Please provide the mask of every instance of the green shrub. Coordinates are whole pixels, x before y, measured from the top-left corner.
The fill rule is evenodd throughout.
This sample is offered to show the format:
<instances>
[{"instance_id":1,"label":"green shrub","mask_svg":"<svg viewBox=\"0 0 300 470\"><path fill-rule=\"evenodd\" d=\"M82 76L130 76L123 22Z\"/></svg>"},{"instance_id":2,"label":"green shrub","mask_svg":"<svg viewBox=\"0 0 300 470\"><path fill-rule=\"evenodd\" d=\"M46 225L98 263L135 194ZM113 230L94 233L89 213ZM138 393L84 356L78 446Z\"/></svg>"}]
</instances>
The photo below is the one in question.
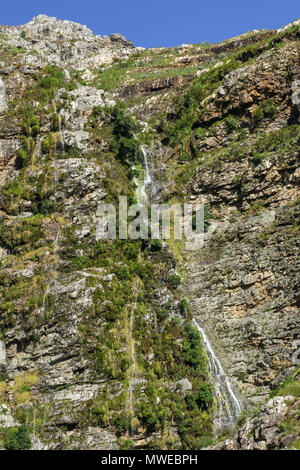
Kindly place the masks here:
<instances>
[{"instance_id":1,"label":"green shrub","mask_svg":"<svg viewBox=\"0 0 300 470\"><path fill-rule=\"evenodd\" d=\"M239 126L237 119L230 115L226 118L225 123L226 127L229 133L237 129Z\"/></svg>"},{"instance_id":2,"label":"green shrub","mask_svg":"<svg viewBox=\"0 0 300 470\"><path fill-rule=\"evenodd\" d=\"M150 432L155 431L156 428L158 424L158 418L155 412L155 408L149 403L144 400L142 401L141 401L139 410L138 415L138 419L146 426L148 431Z\"/></svg>"},{"instance_id":3,"label":"green shrub","mask_svg":"<svg viewBox=\"0 0 300 470\"><path fill-rule=\"evenodd\" d=\"M192 85L184 95L182 98L176 98L175 108L175 112L172 116L172 120L170 124L164 127L165 133L164 143L174 146L177 144L183 144L186 140L193 128L199 128L201 124L201 112L205 112L204 108L201 109L200 103L220 85L225 75L234 70L240 66L239 62L233 57L230 61L215 68L212 68L206 72L205 72L198 78L196 78Z\"/></svg>"},{"instance_id":4,"label":"green shrub","mask_svg":"<svg viewBox=\"0 0 300 470\"><path fill-rule=\"evenodd\" d=\"M272 397L277 396L293 396L300 397L300 381L298 380L298 376L300 373L300 369L298 368L291 378L290 377L283 382L278 388L272 391L270 396Z\"/></svg>"},{"instance_id":5,"label":"green shrub","mask_svg":"<svg viewBox=\"0 0 300 470\"><path fill-rule=\"evenodd\" d=\"M164 321L164 320L169 317L167 316L169 315L167 310L163 308L162 309L158 309L156 313L157 319L160 322Z\"/></svg>"},{"instance_id":6,"label":"green shrub","mask_svg":"<svg viewBox=\"0 0 300 470\"><path fill-rule=\"evenodd\" d=\"M201 436L195 440L193 448L196 449L201 449L207 447L212 444L213 444L214 440L213 440L212 436Z\"/></svg>"},{"instance_id":7,"label":"green shrub","mask_svg":"<svg viewBox=\"0 0 300 470\"><path fill-rule=\"evenodd\" d=\"M66 91L64 91L60 93L60 98L65 100L69 100L70 98L70 97Z\"/></svg>"},{"instance_id":8,"label":"green shrub","mask_svg":"<svg viewBox=\"0 0 300 470\"><path fill-rule=\"evenodd\" d=\"M31 445L31 441L25 426L18 427L8 428L4 430L4 445L7 450L26 450L30 449Z\"/></svg>"},{"instance_id":9,"label":"green shrub","mask_svg":"<svg viewBox=\"0 0 300 470\"><path fill-rule=\"evenodd\" d=\"M98 70L97 85L98 87L107 91L111 91L121 84L122 80L124 80L124 76L126 76L126 69L129 69L132 63L131 59L123 62L117 61L111 66L104 69L102 68Z\"/></svg>"},{"instance_id":10,"label":"green shrub","mask_svg":"<svg viewBox=\"0 0 300 470\"><path fill-rule=\"evenodd\" d=\"M128 138L123 136L119 136L118 141L118 155L117 155L123 163L131 162L132 161L136 161L139 155L140 147L136 139L133 137Z\"/></svg>"},{"instance_id":11,"label":"green shrub","mask_svg":"<svg viewBox=\"0 0 300 470\"><path fill-rule=\"evenodd\" d=\"M28 165L29 161L30 161L30 157L27 152L24 148L21 148L17 150L15 164L17 170L21 169Z\"/></svg>"},{"instance_id":12,"label":"green shrub","mask_svg":"<svg viewBox=\"0 0 300 470\"><path fill-rule=\"evenodd\" d=\"M185 326L185 330L187 334L187 341L183 344L184 360L194 372L198 374L205 374L205 369L206 361L204 351L202 345L201 338L197 328L188 322Z\"/></svg>"},{"instance_id":13,"label":"green shrub","mask_svg":"<svg viewBox=\"0 0 300 470\"><path fill-rule=\"evenodd\" d=\"M150 251L155 252L157 252L161 250L162 248L162 244L161 240L157 239L157 240L155 239L153 240L151 240L150 245Z\"/></svg>"},{"instance_id":14,"label":"green shrub","mask_svg":"<svg viewBox=\"0 0 300 470\"><path fill-rule=\"evenodd\" d=\"M196 398L195 394L187 394L185 398L186 404L187 404L187 408L190 412L191 411L195 409L198 408L197 405Z\"/></svg>"},{"instance_id":15,"label":"green shrub","mask_svg":"<svg viewBox=\"0 0 300 470\"><path fill-rule=\"evenodd\" d=\"M95 420L99 426L106 426L107 424L108 409L103 405L98 407L96 405L92 410L92 412L95 416Z\"/></svg>"},{"instance_id":16,"label":"green shrub","mask_svg":"<svg viewBox=\"0 0 300 470\"><path fill-rule=\"evenodd\" d=\"M60 88L64 86L65 84L65 76L63 71L60 67L56 66L47 65L44 70L44 74L40 80L39 79L38 86L41 88L47 89L52 88Z\"/></svg>"},{"instance_id":17,"label":"green shrub","mask_svg":"<svg viewBox=\"0 0 300 470\"><path fill-rule=\"evenodd\" d=\"M60 119L57 113L56 113L52 115L51 118L50 126L51 130L55 132L59 130L60 124Z\"/></svg>"},{"instance_id":18,"label":"green shrub","mask_svg":"<svg viewBox=\"0 0 300 470\"><path fill-rule=\"evenodd\" d=\"M31 135L32 136L36 136L38 133L40 128L39 123L39 118L37 116L33 116L30 121Z\"/></svg>"},{"instance_id":19,"label":"green shrub","mask_svg":"<svg viewBox=\"0 0 300 470\"><path fill-rule=\"evenodd\" d=\"M21 184L19 179L14 179L2 187L2 189L5 195L8 196L19 196L21 191Z\"/></svg>"},{"instance_id":20,"label":"green shrub","mask_svg":"<svg viewBox=\"0 0 300 470\"><path fill-rule=\"evenodd\" d=\"M186 315L190 313L190 305L187 299L185 298L183 299L182 300L180 304L180 310L182 315Z\"/></svg>"},{"instance_id":21,"label":"green shrub","mask_svg":"<svg viewBox=\"0 0 300 470\"><path fill-rule=\"evenodd\" d=\"M111 144L112 150L116 152L118 158L125 164L130 164L137 161L140 157L140 146L134 134L139 130L139 127L135 120L130 116L126 115L125 111L125 107L123 103L117 103L113 109L110 112L113 128L113 138Z\"/></svg>"},{"instance_id":22,"label":"green shrub","mask_svg":"<svg viewBox=\"0 0 300 470\"><path fill-rule=\"evenodd\" d=\"M134 241L136 242L129 242L126 244L125 251L125 255L128 261L129 260L137 260L139 255L140 249L140 245L138 241Z\"/></svg>"},{"instance_id":23,"label":"green shrub","mask_svg":"<svg viewBox=\"0 0 300 470\"><path fill-rule=\"evenodd\" d=\"M247 419L247 418L249 415L249 411L247 410L243 410L239 417L237 421L237 426L238 428L242 427L245 423Z\"/></svg>"},{"instance_id":24,"label":"green shrub","mask_svg":"<svg viewBox=\"0 0 300 470\"><path fill-rule=\"evenodd\" d=\"M45 155L49 153L50 149L50 139L49 135L46 135L42 141L41 146L41 153Z\"/></svg>"},{"instance_id":25,"label":"green shrub","mask_svg":"<svg viewBox=\"0 0 300 470\"><path fill-rule=\"evenodd\" d=\"M259 124L262 120L266 118L270 118L274 117L275 114L277 109L275 104L269 99L268 99L264 101L258 106L253 118L255 125L259 125Z\"/></svg>"},{"instance_id":26,"label":"green shrub","mask_svg":"<svg viewBox=\"0 0 300 470\"><path fill-rule=\"evenodd\" d=\"M175 287L175 288L181 284L181 278L180 276L176 274L172 274L171 276L170 274L167 280L171 287Z\"/></svg>"},{"instance_id":27,"label":"green shrub","mask_svg":"<svg viewBox=\"0 0 300 470\"><path fill-rule=\"evenodd\" d=\"M119 266L115 268L115 273L119 280L129 280L131 277L130 272L127 266Z\"/></svg>"},{"instance_id":28,"label":"green shrub","mask_svg":"<svg viewBox=\"0 0 300 470\"><path fill-rule=\"evenodd\" d=\"M265 158L263 154L256 154L253 150L252 154L253 152L253 162L255 166L257 166L262 163L262 162L264 159Z\"/></svg>"},{"instance_id":29,"label":"green shrub","mask_svg":"<svg viewBox=\"0 0 300 470\"><path fill-rule=\"evenodd\" d=\"M197 404L200 409L208 409L211 404L212 404L213 400L213 396L211 388L208 384L204 383L203 382L200 386L196 399Z\"/></svg>"},{"instance_id":30,"label":"green shrub","mask_svg":"<svg viewBox=\"0 0 300 470\"><path fill-rule=\"evenodd\" d=\"M119 449L122 450L130 450L134 449L134 442L131 440L128 439L124 441L120 444Z\"/></svg>"},{"instance_id":31,"label":"green shrub","mask_svg":"<svg viewBox=\"0 0 300 470\"><path fill-rule=\"evenodd\" d=\"M117 432L119 435L124 433L130 429L130 419L127 415L123 414L121 414L115 416L114 421L115 427L116 425Z\"/></svg>"}]
</instances>

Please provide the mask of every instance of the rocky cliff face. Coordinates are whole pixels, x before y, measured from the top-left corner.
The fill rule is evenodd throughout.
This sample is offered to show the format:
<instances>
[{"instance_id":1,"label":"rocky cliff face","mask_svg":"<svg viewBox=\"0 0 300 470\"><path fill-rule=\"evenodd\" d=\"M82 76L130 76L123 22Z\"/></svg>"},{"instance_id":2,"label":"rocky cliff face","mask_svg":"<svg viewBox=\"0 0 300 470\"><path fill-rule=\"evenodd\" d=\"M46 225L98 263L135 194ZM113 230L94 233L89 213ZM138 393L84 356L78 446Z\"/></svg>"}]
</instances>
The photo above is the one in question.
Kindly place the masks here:
<instances>
[{"instance_id":1,"label":"rocky cliff face","mask_svg":"<svg viewBox=\"0 0 300 470\"><path fill-rule=\"evenodd\" d=\"M53 17L49 17L45 15L39 15L25 25L13 27L7 26L1 26L0 31L5 40L5 44L22 52L21 64L26 68L26 66L37 68L47 64L59 65L63 68L73 67L79 70L84 70L106 64L111 64L115 58L128 59L135 49L133 43L125 38L120 34L113 34L109 37L105 36L94 35L92 31L85 26L66 20L58 20Z\"/></svg>"},{"instance_id":2,"label":"rocky cliff face","mask_svg":"<svg viewBox=\"0 0 300 470\"><path fill-rule=\"evenodd\" d=\"M104 37L96 36L85 26L40 15L21 27L0 26L0 326L0 431L4 448L26 445L20 429L29 435L33 449L201 448L213 443L213 418L218 407L201 338L192 322L193 318L203 327L244 407L238 431L225 429L214 448L259 449L299 446L299 424L297 416L299 389L295 342L299 337L299 100L295 99L299 74L299 26L297 22L281 30L251 32L220 44L183 45L176 48L142 50L119 34ZM99 241L96 236L98 203L116 203L120 195L135 203L144 173L142 148L146 149L151 183L148 196L153 202L205 204L206 234L202 250L186 251L182 242L156 243L152 241Z\"/></svg>"}]
</instances>

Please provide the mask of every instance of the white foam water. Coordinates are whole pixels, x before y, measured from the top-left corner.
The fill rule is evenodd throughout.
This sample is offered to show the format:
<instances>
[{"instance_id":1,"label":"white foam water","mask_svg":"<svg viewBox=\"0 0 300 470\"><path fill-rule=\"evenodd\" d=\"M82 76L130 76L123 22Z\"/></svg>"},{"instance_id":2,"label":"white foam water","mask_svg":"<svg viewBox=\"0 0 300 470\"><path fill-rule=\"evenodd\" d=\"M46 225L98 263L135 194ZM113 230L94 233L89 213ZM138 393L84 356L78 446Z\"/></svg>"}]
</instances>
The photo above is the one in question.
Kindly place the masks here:
<instances>
[{"instance_id":1,"label":"white foam water","mask_svg":"<svg viewBox=\"0 0 300 470\"><path fill-rule=\"evenodd\" d=\"M201 334L208 361L208 367L212 382L213 381L215 398L217 403L214 412L214 431L217 435L224 427L234 427L237 420L242 410L242 403L224 370L205 332L195 319L193 319L193 323Z\"/></svg>"},{"instance_id":2,"label":"white foam water","mask_svg":"<svg viewBox=\"0 0 300 470\"><path fill-rule=\"evenodd\" d=\"M6 107L6 86L4 81L0 78L0 111L1 113L5 111Z\"/></svg>"}]
</instances>

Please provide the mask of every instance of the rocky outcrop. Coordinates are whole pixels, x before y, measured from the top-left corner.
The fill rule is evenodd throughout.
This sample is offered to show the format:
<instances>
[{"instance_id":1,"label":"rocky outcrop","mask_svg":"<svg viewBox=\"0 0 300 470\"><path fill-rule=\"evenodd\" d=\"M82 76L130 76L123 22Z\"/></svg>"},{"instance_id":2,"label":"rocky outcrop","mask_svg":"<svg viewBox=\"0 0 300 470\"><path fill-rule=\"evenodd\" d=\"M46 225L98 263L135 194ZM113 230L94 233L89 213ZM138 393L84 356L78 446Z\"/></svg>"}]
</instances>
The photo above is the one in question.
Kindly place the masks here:
<instances>
[{"instance_id":1,"label":"rocky outcrop","mask_svg":"<svg viewBox=\"0 0 300 470\"><path fill-rule=\"evenodd\" d=\"M131 85L127 85L123 87L116 90L116 93L119 98L131 99L137 95L151 95L149 94L160 92L167 89L184 85L191 81L195 77L192 75L187 75L181 76L170 77L154 80L146 80L136 84Z\"/></svg>"},{"instance_id":2,"label":"rocky outcrop","mask_svg":"<svg viewBox=\"0 0 300 470\"><path fill-rule=\"evenodd\" d=\"M263 450L286 449L291 447L293 443L298 437L297 433L289 433L288 428L285 424L288 420L295 419L299 421L297 414L300 405L299 400L292 396L278 396L268 401L262 408L258 417L252 418L248 418L233 438L229 438L222 442L213 446L206 448L212 450Z\"/></svg>"},{"instance_id":3,"label":"rocky outcrop","mask_svg":"<svg viewBox=\"0 0 300 470\"><path fill-rule=\"evenodd\" d=\"M298 60L299 48L295 43L292 45L288 44L284 47L278 50L273 50L265 52L252 64L238 69L227 74L220 87L216 90L212 96L205 99L206 111L203 117L205 123L220 117L221 114L223 118L228 114L233 113L243 113L243 119L247 118L247 113L250 117L255 114L258 104L267 98L270 99L274 97L274 104L282 108L290 107L290 109L282 109L282 114L285 113L284 118L289 119L291 115L291 87L293 82L299 74ZM273 128L281 123L275 121L272 124Z\"/></svg>"},{"instance_id":4,"label":"rocky outcrop","mask_svg":"<svg viewBox=\"0 0 300 470\"><path fill-rule=\"evenodd\" d=\"M234 384L244 398L253 406L269 395L270 391L293 372L296 366L292 361L293 343L298 337L300 329L299 318L299 282L297 274L299 267L299 173L298 169L299 149L299 136L296 131L295 138L286 134L289 124L293 126L297 121L297 110L292 100L292 83L298 75L298 44L285 44L279 49L263 53L252 63L227 74L218 88L201 103L205 110L196 126L200 125L202 134L200 138L195 137L192 145L200 152L201 164L194 170L193 175L186 187L188 201L194 204L206 204L210 210L205 247L198 252L187 253L186 272L186 294L190 299L196 319L206 331ZM274 108L270 115L258 112L260 102L266 103L272 101ZM231 128L226 123L226 116L238 125Z\"/></svg>"},{"instance_id":5,"label":"rocky outcrop","mask_svg":"<svg viewBox=\"0 0 300 470\"><path fill-rule=\"evenodd\" d=\"M114 58L120 58L125 59L134 52L134 48L133 43L125 39L122 35L114 34L109 37L102 37L93 33L90 29L83 25L67 20L58 20L54 17L49 17L46 15L38 15L29 22L24 25L18 26L0 26L0 32L5 35L7 43L13 48L21 49L26 51L21 60L22 66L41 67L47 63L60 65L66 68L76 67L79 71L88 68L96 68L103 64L111 64Z\"/></svg>"},{"instance_id":6,"label":"rocky outcrop","mask_svg":"<svg viewBox=\"0 0 300 470\"><path fill-rule=\"evenodd\" d=\"M1 78L0 80L0 113L3 113L5 109L6 103L6 88L5 83Z\"/></svg>"}]
</instances>

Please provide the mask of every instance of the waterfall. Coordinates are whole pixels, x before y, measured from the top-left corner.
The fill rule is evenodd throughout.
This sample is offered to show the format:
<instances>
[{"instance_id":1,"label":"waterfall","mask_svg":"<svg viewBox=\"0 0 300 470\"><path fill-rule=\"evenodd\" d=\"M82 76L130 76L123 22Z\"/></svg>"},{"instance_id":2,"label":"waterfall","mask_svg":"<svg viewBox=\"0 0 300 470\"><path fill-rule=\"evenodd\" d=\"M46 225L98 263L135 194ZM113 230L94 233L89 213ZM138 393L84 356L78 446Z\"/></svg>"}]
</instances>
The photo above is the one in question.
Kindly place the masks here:
<instances>
[{"instance_id":1,"label":"waterfall","mask_svg":"<svg viewBox=\"0 0 300 470\"><path fill-rule=\"evenodd\" d=\"M151 176L150 176L147 157L147 150L145 146L141 144L141 151L143 156L144 176L143 180L142 182L140 178L134 176L134 181L137 187L136 192L137 199L139 206L148 205L149 201L148 193L147 191L147 187L152 184ZM133 170L137 170L135 166L133 166Z\"/></svg>"},{"instance_id":2,"label":"waterfall","mask_svg":"<svg viewBox=\"0 0 300 470\"><path fill-rule=\"evenodd\" d=\"M214 350L203 328L199 326L199 325L194 318L192 323L196 326L202 337L208 360L208 367L211 378L213 382L217 406L214 412L214 431L217 435L224 427L232 427L235 425L236 421L242 410L242 405L240 400L214 351Z\"/></svg>"},{"instance_id":3,"label":"waterfall","mask_svg":"<svg viewBox=\"0 0 300 470\"><path fill-rule=\"evenodd\" d=\"M145 146L143 145L141 145L142 155L143 153L144 165L145 172L144 185L145 187L151 184L152 182L151 177L149 171L148 161L147 156L147 150Z\"/></svg>"},{"instance_id":4,"label":"waterfall","mask_svg":"<svg viewBox=\"0 0 300 470\"><path fill-rule=\"evenodd\" d=\"M146 145L141 145L141 149L143 157L143 165L145 173L145 175L142 188L142 192L146 197L147 201L149 200L148 195L152 198L157 194L158 190L158 188L155 181L151 175L149 170L149 166L148 159L149 152Z\"/></svg>"},{"instance_id":5,"label":"waterfall","mask_svg":"<svg viewBox=\"0 0 300 470\"><path fill-rule=\"evenodd\" d=\"M134 177L134 181L137 187L136 193L139 205L148 205L151 199L156 195L158 191L158 187L151 174L149 170L149 164L148 160L149 152L147 145L141 145L140 150L141 148L141 153L143 157L143 162L142 164L144 172L144 176L142 182L140 178ZM136 169L134 166L133 168L135 171Z\"/></svg>"},{"instance_id":6,"label":"waterfall","mask_svg":"<svg viewBox=\"0 0 300 470\"><path fill-rule=\"evenodd\" d=\"M0 342L0 364L5 364L6 362L6 348L5 344L1 339Z\"/></svg>"},{"instance_id":7,"label":"waterfall","mask_svg":"<svg viewBox=\"0 0 300 470\"><path fill-rule=\"evenodd\" d=\"M129 325L129 334L128 336L130 357L132 366L131 366L128 390L127 406L130 412L131 422L129 433L130 437L134 435L134 426L133 426L135 415L133 397L134 389L136 385L145 381L144 379L139 379L136 361L135 343L134 336L134 314L137 307L137 293L138 291L137 278L134 282L133 291L133 299L131 306ZM151 176L150 176L147 157L147 151L146 146L142 145L141 150L144 161L144 177L141 182L141 178L134 177L134 181L137 187L136 192L137 201L140 206L149 205L149 197L146 188L152 184ZM136 170L135 165L132 170Z\"/></svg>"},{"instance_id":8,"label":"waterfall","mask_svg":"<svg viewBox=\"0 0 300 470\"><path fill-rule=\"evenodd\" d=\"M214 420L214 433L217 434L225 427L234 427L237 419L242 411L242 406L241 401L223 368L203 328L193 318L193 323L197 328L201 335L208 359L208 368L211 380L213 382L215 399ZM141 150L143 157L143 166L145 172L143 182L136 180L137 186L137 196L139 204L149 204L149 198L155 194L155 185L152 179L149 171L147 146L142 145Z\"/></svg>"},{"instance_id":9,"label":"waterfall","mask_svg":"<svg viewBox=\"0 0 300 470\"><path fill-rule=\"evenodd\" d=\"M6 107L6 86L3 80L0 77L0 113L4 112Z\"/></svg>"}]
</instances>

